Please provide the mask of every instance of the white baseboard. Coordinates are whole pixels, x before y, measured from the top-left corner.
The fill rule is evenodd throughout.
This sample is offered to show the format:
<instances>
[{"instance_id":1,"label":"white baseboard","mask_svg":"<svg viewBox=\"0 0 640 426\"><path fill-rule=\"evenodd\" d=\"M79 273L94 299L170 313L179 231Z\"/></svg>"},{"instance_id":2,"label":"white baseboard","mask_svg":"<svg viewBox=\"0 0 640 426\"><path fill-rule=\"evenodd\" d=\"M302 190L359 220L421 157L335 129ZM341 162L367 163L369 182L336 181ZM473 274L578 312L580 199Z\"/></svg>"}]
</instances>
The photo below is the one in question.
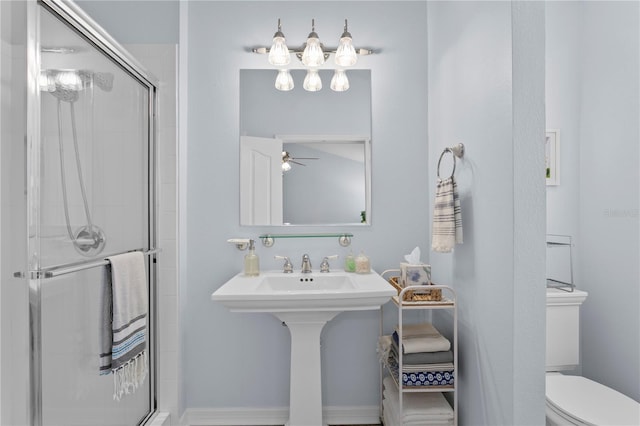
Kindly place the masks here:
<instances>
[{"instance_id":1,"label":"white baseboard","mask_svg":"<svg viewBox=\"0 0 640 426\"><path fill-rule=\"evenodd\" d=\"M181 426L246 426L250 425L261 426L273 425L282 426L288 419L288 407L268 408L239 407L237 408L190 408L186 410L181 419ZM327 406L323 408L323 417L325 422L330 425L338 425L379 424L379 406L355 406L351 407L337 406Z\"/></svg>"}]
</instances>

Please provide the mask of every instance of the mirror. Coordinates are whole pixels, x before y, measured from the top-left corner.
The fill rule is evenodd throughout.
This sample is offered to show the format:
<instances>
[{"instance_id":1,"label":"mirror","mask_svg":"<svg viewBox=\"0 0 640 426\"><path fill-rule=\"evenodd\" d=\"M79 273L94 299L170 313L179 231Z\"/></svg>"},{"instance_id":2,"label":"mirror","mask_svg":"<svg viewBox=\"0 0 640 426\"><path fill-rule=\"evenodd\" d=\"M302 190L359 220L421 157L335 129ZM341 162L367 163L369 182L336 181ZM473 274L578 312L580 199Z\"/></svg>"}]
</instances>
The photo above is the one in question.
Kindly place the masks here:
<instances>
[{"instance_id":1,"label":"mirror","mask_svg":"<svg viewBox=\"0 0 640 426\"><path fill-rule=\"evenodd\" d=\"M351 136L284 135L273 138L242 136L240 151L241 174L240 179L241 225L273 225L370 224L370 141L367 137Z\"/></svg>"},{"instance_id":2,"label":"mirror","mask_svg":"<svg viewBox=\"0 0 640 426\"><path fill-rule=\"evenodd\" d=\"M306 92L302 87L305 70L291 70L295 86L291 92L281 92L274 88L277 70L240 70L240 225L367 225L371 223L371 130L371 79L369 70L351 70L347 73L351 86L347 92L333 92L327 87L334 71L320 70L324 88L318 92ZM283 171L283 162L292 168Z\"/></svg>"}]
</instances>

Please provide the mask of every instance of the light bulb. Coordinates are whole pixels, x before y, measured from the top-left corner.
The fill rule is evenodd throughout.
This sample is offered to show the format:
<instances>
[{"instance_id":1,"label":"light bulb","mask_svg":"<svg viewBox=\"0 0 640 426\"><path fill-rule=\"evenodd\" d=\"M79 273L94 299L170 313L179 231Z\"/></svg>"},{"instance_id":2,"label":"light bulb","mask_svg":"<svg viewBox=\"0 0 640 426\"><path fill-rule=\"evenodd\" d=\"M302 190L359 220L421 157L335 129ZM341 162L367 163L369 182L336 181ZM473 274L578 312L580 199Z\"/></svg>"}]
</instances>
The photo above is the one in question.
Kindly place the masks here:
<instances>
[{"instance_id":1,"label":"light bulb","mask_svg":"<svg viewBox=\"0 0 640 426\"><path fill-rule=\"evenodd\" d=\"M282 91L291 91L294 87L294 82L290 73L288 69L279 70L275 83L275 89Z\"/></svg>"},{"instance_id":2,"label":"light bulb","mask_svg":"<svg viewBox=\"0 0 640 426\"><path fill-rule=\"evenodd\" d=\"M317 67L323 64L325 59L323 50L317 34L315 31L315 27L314 20L312 20L312 31L309 35L303 52L301 60L303 64L308 67Z\"/></svg>"},{"instance_id":3,"label":"light bulb","mask_svg":"<svg viewBox=\"0 0 640 426\"><path fill-rule=\"evenodd\" d=\"M354 47L352 43L352 38L350 34L347 29L347 20L345 19L344 31L340 39L339 45L336 52L335 57L335 62L337 65L345 67L354 65L357 61L357 55Z\"/></svg>"},{"instance_id":4,"label":"light bulb","mask_svg":"<svg viewBox=\"0 0 640 426\"><path fill-rule=\"evenodd\" d=\"M281 31L281 26L280 19L278 19L278 29L273 38L273 43L271 47L269 52L268 59L270 64L276 66L284 66L290 64L290 53L288 48L286 44L284 35Z\"/></svg>"},{"instance_id":5,"label":"light bulb","mask_svg":"<svg viewBox=\"0 0 640 426\"><path fill-rule=\"evenodd\" d=\"M349 89L349 81L346 74L344 70L336 69L333 76L330 84L330 88L334 91L340 92L345 91Z\"/></svg>"},{"instance_id":6,"label":"light bulb","mask_svg":"<svg viewBox=\"0 0 640 426\"><path fill-rule=\"evenodd\" d=\"M314 92L322 89L322 82L317 69L309 69L305 77L303 84L303 88L308 91Z\"/></svg>"},{"instance_id":7,"label":"light bulb","mask_svg":"<svg viewBox=\"0 0 640 426\"><path fill-rule=\"evenodd\" d=\"M289 162L290 156L288 152L286 151L282 151L282 163L281 168L282 166L282 171L285 172L291 170L291 166Z\"/></svg>"}]
</instances>

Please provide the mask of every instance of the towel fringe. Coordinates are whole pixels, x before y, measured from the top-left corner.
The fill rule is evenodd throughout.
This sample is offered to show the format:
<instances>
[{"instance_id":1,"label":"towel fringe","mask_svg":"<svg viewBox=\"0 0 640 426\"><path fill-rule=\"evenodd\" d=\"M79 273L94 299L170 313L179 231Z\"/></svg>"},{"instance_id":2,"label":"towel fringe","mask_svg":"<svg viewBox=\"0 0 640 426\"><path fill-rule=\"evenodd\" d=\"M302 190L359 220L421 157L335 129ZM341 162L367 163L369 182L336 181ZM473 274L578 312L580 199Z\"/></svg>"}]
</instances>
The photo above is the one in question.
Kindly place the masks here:
<instances>
[{"instance_id":1,"label":"towel fringe","mask_svg":"<svg viewBox=\"0 0 640 426\"><path fill-rule=\"evenodd\" d=\"M119 401L123 395L133 393L144 381L148 372L148 361L147 350L140 352L140 354L117 369L113 370L114 390L113 399Z\"/></svg>"}]
</instances>

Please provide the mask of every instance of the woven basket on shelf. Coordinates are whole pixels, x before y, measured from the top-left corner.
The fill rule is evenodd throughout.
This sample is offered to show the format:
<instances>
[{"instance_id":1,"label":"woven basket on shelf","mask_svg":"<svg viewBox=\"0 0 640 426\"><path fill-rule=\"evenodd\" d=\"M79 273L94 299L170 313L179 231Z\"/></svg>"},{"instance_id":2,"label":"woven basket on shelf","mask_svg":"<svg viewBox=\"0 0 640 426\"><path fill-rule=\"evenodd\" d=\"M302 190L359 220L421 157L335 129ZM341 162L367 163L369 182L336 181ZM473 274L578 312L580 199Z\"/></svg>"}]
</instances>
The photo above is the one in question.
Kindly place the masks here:
<instances>
[{"instance_id":1,"label":"woven basket on shelf","mask_svg":"<svg viewBox=\"0 0 640 426\"><path fill-rule=\"evenodd\" d=\"M411 290L404 292L404 301L442 301L442 289L431 289L433 290L423 291L418 292ZM404 288L398 283L399 277L390 277L389 280L390 284L398 291L398 295Z\"/></svg>"}]
</instances>

